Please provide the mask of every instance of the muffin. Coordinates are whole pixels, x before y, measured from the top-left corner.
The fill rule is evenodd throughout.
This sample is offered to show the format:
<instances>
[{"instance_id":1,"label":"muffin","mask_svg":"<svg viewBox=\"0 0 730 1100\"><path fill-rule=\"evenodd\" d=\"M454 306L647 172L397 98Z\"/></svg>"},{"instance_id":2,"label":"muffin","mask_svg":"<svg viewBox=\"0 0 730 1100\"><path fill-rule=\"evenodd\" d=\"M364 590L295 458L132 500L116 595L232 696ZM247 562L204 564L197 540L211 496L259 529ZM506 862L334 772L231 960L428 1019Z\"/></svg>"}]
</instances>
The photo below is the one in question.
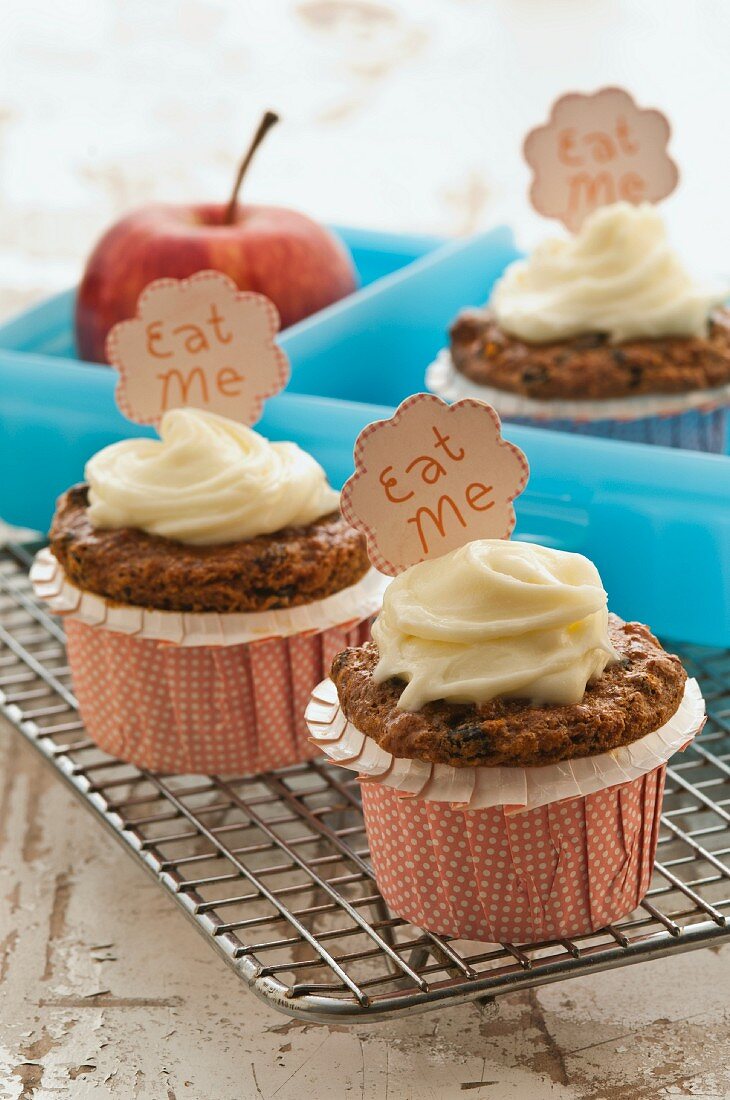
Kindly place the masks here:
<instances>
[{"instance_id":1,"label":"muffin","mask_svg":"<svg viewBox=\"0 0 730 1100\"><path fill-rule=\"evenodd\" d=\"M705 708L695 681L688 681L678 657L668 654L645 626L610 615L598 572L584 556L516 541L480 540L405 570L387 588L371 642L344 650L333 661L330 680L316 690L307 712L311 733L332 759L359 771L373 865L381 892L394 912L436 933L491 942L523 942L586 934L626 915L637 906L649 888L657 840L666 760L701 728Z\"/></svg>"},{"instance_id":2,"label":"muffin","mask_svg":"<svg viewBox=\"0 0 730 1100\"><path fill-rule=\"evenodd\" d=\"M511 264L496 285L486 308L463 310L450 329L450 347L428 371L428 387L448 399L475 395L491 401L503 417L516 422L615 438L716 451L724 450L727 409L730 404L730 310L723 304L728 288L696 286L670 247L662 220L654 205L619 203L595 210L573 238L545 241L526 259Z\"/></svg>"},{"instance_id":3,"label":"muffin","mask_svg":"<svg viewBox=\"0 0 730 1100\"><path fill-rule=\"evenodd\" d=\"M75 691L89 735L106 751L140 766L171 772L249 772L287 765L312 755L301 713L309 693L343 644L360 644L368 637L371 614L379 608L383 579L369 565L364 538L339 515L339 497L314 459L291 443L270 443L248 427L190 407L167 412L161 421L159 439L135 439L114 443L87 462L84 482L60 496L50 532L50 549L40 553L32 573L37 593L66 618L66 638Z\"/></svg>"}]
</instances>

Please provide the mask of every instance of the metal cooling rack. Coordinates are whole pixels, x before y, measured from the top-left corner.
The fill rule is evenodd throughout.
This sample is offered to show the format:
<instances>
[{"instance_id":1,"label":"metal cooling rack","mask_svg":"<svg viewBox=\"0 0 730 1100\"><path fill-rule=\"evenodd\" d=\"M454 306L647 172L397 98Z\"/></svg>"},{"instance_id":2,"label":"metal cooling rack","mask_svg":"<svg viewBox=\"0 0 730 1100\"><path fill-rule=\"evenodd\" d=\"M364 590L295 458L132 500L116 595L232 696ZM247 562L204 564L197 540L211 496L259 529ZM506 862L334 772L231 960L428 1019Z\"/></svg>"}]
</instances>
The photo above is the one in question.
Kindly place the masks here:
<instances>
[{"instance_id":1,"label":"metal cooling rack","mask_svg":"<svg viewBox=\"0 0 730 1100\"><path fill-rule=\"evenodd\" d=\"M550 943L487 945L436 937L391 915L379 894L371 872L356 780L346 772L316 762L257 776L232 779L162 776L145 772L106 756L87 738L71 691L62 630L34 599L26 576L31 556L23 547L0 551L0 709L131 854L150 873L246 984L272 1005L295 1016L325 1022L385 1018L474 1000L485 1006L498 994L705 946L728 937L730 906L730 651L682 645L681 655L689 672L701 681L710 719L702 736L669 768L658 859L651 890L643 905L624 921L590 936Z\"/></svg>"}]
</instances>

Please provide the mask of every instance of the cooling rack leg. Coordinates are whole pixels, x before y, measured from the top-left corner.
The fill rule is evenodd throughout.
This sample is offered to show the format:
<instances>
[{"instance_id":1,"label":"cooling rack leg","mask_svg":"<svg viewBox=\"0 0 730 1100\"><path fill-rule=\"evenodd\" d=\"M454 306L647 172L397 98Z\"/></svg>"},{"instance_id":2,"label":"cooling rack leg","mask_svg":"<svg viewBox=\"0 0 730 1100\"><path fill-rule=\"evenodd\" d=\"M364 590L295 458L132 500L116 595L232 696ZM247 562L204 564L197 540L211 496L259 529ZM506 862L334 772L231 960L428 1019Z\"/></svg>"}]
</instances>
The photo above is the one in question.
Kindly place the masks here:
<instances>
[{"instance_id":1,"label":"cooling rack leg","mask_svg":"<svg viewBox=\"0 0 730 1100\"><path fill-rule=\"evenodd\" d=\"M483 1020L488 1020L495 1019L499 1014L499 1009L498 1004L495 998L487 996L488 997L478 998L472 1002L478 1010Z\"/></svg>"},{"instance_id":2,"label":"cooling rack leg","mask_svg":"<svg viewBox=\"0 0 730 1100\"><path fill-rule=\"evenodd\" d=\"M408 958L408 962L412 969L417 971L426 964L429 956L429 952L427 948L421 945L419 945L411 951Z\"/></svg>"}]
</instances>

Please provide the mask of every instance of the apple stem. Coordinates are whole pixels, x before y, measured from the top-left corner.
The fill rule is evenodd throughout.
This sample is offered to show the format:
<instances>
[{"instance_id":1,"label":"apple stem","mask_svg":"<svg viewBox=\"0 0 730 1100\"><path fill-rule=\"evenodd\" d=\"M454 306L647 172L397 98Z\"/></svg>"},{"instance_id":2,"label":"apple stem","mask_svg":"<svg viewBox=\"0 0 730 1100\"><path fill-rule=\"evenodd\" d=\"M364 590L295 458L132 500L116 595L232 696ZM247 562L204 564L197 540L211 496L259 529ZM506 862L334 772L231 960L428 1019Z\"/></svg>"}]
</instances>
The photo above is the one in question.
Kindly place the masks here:
<instances>
[{"instance_id":1,"label":"apple stem","mask_svg":"<svg viewBox=\"0 0 730 1100\"><path fill-rule=\"evenodd\" d=\"M240 164L232 192L224 214L223 224L231 225L234 220L238 200L238 196L244 177L259 146L268 132L279 120L279 116L274 111L266 111L261 120L247 151Z\"/></svg>"}]
</instances>

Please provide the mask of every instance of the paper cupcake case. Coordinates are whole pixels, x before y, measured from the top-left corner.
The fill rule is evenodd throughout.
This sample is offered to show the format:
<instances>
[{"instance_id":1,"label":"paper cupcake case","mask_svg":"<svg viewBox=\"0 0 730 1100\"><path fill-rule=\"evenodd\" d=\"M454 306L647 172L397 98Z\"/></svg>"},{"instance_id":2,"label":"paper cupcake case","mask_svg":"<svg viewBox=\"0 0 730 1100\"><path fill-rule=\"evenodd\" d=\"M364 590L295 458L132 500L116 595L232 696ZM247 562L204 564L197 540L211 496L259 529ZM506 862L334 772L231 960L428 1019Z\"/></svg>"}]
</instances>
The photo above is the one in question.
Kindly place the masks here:
<instances>
[{"instance_id":1,"label":"paper cupcake case","mask_svg":"<svg viewBox=\"0 0 730 1100\"><path fill-rule=\"evenodd\" d=\"M669 723L631 745L599 756L538 768L455 768L393 758L343 718L331 681L317 687L306 713L313 740L334 762L359 772L372 863L382 895L395 913L426 929L443 935L489 942L531 942L587 934L624 917L638 906L649 888L656 849L667 758L690 741L704 724L704 702L695 681L689 681L680 707Z\"/></svg>"},{"instance_id":2,"label":"paper cupcake case","mask_svg":"<svg viewBox=\"0 0 730 1100\"><path fill-rule=\"evenodd\" d=\"M35 591L53 613L65 616L66 643L74 690L88 734L100 748L114 756L151 771L233 775L263 771L308 759L319 752L309 741L303 714L313 686L326 675L335 655L344 647L361 645L368 637L373 614L379 610L386 579L372 570L361 582L331 597L302 607L256 614L178 614L117 605L73 586L49 551L39 553L31 573Z\"/></svg>"},{"instance_id":3,"label":"paper cupcake case","mask_svg":"<svg viewBox=\"0 0 730 1100\"><path fill-rule=\"evenodd\" d=\"M621 787L507 816L502 806L478 811L456 811L444 804L400 797L391 788L363 784L362 796L374 868L380 890L393 911L424 928L453 937L491 942L532 942L588 933L620 918L635 909L649 888L657 840L665 767Z\"/></svg>"},{"instance_id":4,"label":"paper cupcake case","mask_svg":"<svg viewBox=\"0 0 730 1100\"><path fill-rule=\"evenodd\" d=\"M730 385L683 394L664 394L589 401L561 400L541 401L473 382L455 370L449 351L444 349L426 371L426 385L430 391L451 402L467 397L478 398L493 405L503 420L522 425L613 439L724 454L730 411Z\"/></svg>"}]
</instances>

